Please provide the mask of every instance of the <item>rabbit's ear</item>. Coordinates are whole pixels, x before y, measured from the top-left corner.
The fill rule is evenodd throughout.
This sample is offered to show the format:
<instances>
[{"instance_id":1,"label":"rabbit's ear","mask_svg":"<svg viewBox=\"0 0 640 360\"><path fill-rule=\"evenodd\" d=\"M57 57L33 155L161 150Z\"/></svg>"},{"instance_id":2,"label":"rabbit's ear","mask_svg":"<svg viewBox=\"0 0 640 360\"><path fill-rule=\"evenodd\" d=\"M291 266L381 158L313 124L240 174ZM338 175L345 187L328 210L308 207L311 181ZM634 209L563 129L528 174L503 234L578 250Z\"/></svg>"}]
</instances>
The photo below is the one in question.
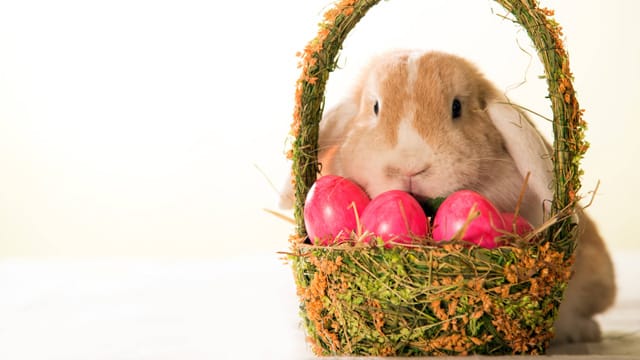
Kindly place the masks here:
<instances>
[{"instance_id":1,"label":"rabbit's ear","mask_svg":"<svg viewBox=\"0 0 640 360\"><path fill-rule=\"evenodd\" d=\"M553 176L553 167L550 155L551 148L528 118L505 99L500 99L487 103L487 112L493 123L504 139L506 148L516 165L523 178L530 172L528 187L536 194L540 201L551 200L553 196L552 190Z\"/></svg>"},{"instance_id":2,"label":"rabbit's ear","mask_svg":"<svg viewBox=\"0 0 640 360\"><path fill-rule=\"evenodd\" d=\"M334 155L338 147L344 142L351 127L352 121L358 113L358 107L355 101L349 98L339 103L324 113L321 121L319 125L318 152L318 158L321 165L322 174L332 174L336 172L336 167L334 159ZM283 209L289 209L293 207L294 199L294 191L289 177L281 190L279 207Z\"/></svg>"}]
</instances>

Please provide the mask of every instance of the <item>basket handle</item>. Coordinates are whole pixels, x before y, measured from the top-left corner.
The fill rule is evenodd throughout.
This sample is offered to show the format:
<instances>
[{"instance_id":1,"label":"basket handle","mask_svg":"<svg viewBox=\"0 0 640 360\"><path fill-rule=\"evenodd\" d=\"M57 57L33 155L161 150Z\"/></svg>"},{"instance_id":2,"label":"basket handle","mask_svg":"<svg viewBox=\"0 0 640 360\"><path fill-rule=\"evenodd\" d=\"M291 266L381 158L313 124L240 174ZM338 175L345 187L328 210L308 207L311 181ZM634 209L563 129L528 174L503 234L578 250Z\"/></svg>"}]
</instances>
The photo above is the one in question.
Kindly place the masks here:
<instances>
[{"instance_id":1,"label":"basket handle","mask_svg":"<svg viewBox=\"0 0 640 360\"><path fill-rule=\"evenodd\" d=\"M544 66L553 113L553 131L554 137L552 157L554 168L554 194L551 210L551 215L559 218L547 231L547 239L569 256L575 247L574 225L570 217L578 200L581 174L580 161L588 146L584 139L585 123L582 119L582 111L579 106L573 85L568 56L561 39L562 29L555 21L551 10L539 8L536 0L494 0L513 15L514 19L526 30L533 43ZM372 7L381 0L341 0L326 12L320 25L318 35L310 41L301 54L301 75L296 85L295 102L291 134L294 138L290 155L293 161L292 170L295 192L294 214L296 222L296 233L300 239L306 235L303 216L304 200L319 171L317 154L319 125L324 107L324 94L329 74L335 69L339 51L347 35Z\"/></svg>"}]
</instances>

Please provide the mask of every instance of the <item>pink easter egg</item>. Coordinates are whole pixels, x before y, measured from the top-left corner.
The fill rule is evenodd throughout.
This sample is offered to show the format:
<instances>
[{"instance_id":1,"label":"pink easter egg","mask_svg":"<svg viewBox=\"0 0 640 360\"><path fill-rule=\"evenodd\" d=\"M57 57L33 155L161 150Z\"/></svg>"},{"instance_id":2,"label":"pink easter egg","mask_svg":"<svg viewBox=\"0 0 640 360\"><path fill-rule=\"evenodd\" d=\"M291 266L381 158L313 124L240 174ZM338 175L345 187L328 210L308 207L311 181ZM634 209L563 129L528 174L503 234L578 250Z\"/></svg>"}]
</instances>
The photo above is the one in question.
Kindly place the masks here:
<instances>
[{"instance_id":1,"label":"pink easter egg","mask_svg":"<svg viewBox=\"0 0 640 360\"><path fill-rule=\"evenodd\" d=\"M472 209L480 213L476 218L470 221L466 229L460 238L464 240L485 248L495 248L498 244L496 240L503 235L501 231L504 231L505 225L501 214L495 206L487 199L483 196L471 190L460 190L449 195L440 206L434 218L432 238L436 241L447 241L453 239L464 226L471 214Z\"/></svg>"},{"instance_id":2,"label":"pink easter egg","mask_svg":"<svg viewBox=\"0 0 640 360\"><path fill-rule=\"evenodd\" d=\"M307 195L304 208L304 216L306 231L313 244L320 245L331 245L335 243L349 240L351 232L357 229L356 215L361 213L371 200L362 188L345 178L333 175L326 175L317 179L310 189Z\"/></svg>"},{"instance_id":3,"label":"pink easter egg","mask_svg":"<svg viewBox=\"0 0 640 360\"><path fill-rule=\"evenodd\" d=\"M395 244L409 244L413 243L416 237L425 237L428 232L428 220L418 201L408 193L400 190L390 190L375 197L363 211L361 219L362 226L364 230L382 238L387 248L391 247ZM364 241L369 242L370 238Z\"/></svg>"}]
</instances>

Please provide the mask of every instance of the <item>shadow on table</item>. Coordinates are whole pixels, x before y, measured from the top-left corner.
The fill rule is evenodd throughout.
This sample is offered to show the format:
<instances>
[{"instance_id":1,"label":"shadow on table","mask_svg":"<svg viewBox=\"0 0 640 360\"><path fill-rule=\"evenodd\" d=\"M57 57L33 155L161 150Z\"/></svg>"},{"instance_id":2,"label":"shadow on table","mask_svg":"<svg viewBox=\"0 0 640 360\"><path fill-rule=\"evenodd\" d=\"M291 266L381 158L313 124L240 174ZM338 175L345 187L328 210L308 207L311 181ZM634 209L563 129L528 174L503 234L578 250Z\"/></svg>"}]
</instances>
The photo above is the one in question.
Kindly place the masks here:
<instances>
[{"instance_id":1,"label":"shadow on table","mask_svg":"<svg viewBox=\"0 0 640 360\"><path fill-rule=\"evenodd\" d=\"M620 355L627 356L633 355L640 356L640 332L627 333L611 333L605 334L601 342L595 343L582 343L558 345L551 346L548 350L547 355L605 355L616 356Z\"/></svg>"}]
</instances>

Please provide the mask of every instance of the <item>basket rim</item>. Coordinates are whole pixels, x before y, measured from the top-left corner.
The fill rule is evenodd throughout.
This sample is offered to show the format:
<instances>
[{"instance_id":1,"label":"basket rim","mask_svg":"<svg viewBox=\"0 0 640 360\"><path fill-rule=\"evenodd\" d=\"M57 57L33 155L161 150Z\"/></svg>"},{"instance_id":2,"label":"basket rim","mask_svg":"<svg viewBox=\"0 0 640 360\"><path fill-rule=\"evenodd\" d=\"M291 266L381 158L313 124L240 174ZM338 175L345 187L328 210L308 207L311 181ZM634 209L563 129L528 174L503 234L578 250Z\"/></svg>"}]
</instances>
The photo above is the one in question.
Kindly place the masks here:
<instances>
[{"instance_id":1,"label":"basket rim","mask_svg":"<svg viewBox=\"0 0 640 360\"><path fill-rule=\"evenodd\" d=\"M564 48L562 28L555 20L553 11L539 6L536 0L496 0L527 33L533 44L544 67L553 116L553 146L551 156L553 163L554 186L551 215L557 217L557 222L546 231L546 239L551 241L569 257L575 247L575 225L571 215L579 199L581 169L580 161L589 146L583 136L586 128L573 84L573 76L570 70L568 54ZM324 94L330 73L336 69L338 57L344 41L350 32L372 7L381 0L340 0L325 12L324 19L320 24L317 36L308 43L303 52L299 53L301 74L296 84L295 102L290 135L294 138L288 156L292 161L292 179L295 191L294 213L297 238L304 238L306 234L303 213L305 197L320 171L317 155L319 125L324 108Z\"/></svg>"}]
</instances>

